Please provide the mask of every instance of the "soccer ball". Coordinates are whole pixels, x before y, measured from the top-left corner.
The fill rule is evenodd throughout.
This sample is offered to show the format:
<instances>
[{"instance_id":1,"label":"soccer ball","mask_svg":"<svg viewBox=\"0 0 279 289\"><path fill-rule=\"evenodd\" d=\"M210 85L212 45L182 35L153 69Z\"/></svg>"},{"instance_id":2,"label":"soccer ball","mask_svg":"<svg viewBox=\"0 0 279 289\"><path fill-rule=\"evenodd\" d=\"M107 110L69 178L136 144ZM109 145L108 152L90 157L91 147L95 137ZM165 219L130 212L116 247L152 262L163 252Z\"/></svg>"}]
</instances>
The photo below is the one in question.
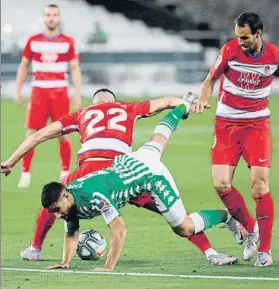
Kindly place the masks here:
<instances>
[{"instance_id":1,"label":"soccer ball","mask_svg":"<svg viewBox=\"0 0 279 289\"><path fill-rule=\"evenodd\" d=\"M78 256L83 260L97 260L105 253L106 247L106 241L104 237L98 232L93 230L85 230L79 234L78 244L77 251Z\"/></svg>"}]
</instances>

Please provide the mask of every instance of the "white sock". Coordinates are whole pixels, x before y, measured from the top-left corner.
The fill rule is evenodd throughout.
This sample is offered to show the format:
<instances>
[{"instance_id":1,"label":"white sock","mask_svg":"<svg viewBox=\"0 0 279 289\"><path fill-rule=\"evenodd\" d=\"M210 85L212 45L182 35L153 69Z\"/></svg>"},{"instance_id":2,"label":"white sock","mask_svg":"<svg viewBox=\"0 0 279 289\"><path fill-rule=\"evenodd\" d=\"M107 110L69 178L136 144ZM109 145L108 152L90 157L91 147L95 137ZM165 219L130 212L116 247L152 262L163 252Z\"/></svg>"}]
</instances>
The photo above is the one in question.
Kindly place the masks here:
<instances>
[{"instance_id":1,"label":"white sock","mask_svg":"<svg viewBox=\"0 0 279 289\"><path fill-rule=\"evenodd\" d=\"M31 245L31 247L30 245L31 250L38 251L42 251L38 248L36 248Z\"/></svg>"},{"instance_id":2,"label":"white sock","mask_svg":"<svg viewBox=\"0 0 279 289\"><path fill-rule=\"evenodd\" d=\"M166 139L169 139L173 133L173 131L168 127L163 124L158 124L155 128L154 132L152 133L155 134L159 134L163 135Z\"/></svg>"},{"instance_id":3,"label":"white sock","mask_svg":"<svg viewBox=\"0 0 279 289\"><path fill-rule=\"evenodd\" d=\"M218 252L212 248L207 249L205 252L204 252L207 258L211 255L218 255Z\"/></svg>"},{"instance_id":4,"label":"white sock","mask_svg":"<svg viewBox=\"0 0 279 289\"><path fill-rule=\"evenodd\" d=\"M256 222L254 228L253 233L254 231L254 233L259 231L258 222Z\"/></svg>"},{"instance_id":5,"label":"white sock","mask_svg":"<svg viewBox=\"0 0 279 289\"><path fill-rule=\"evenodd\" d=\"M188 216L192 219L192 220L194 224L195 228L195 234L200 233L198 232L203 232L205 229L205 224L203 218L197 213L193 213Z\"/></svg>"}]
</instances>

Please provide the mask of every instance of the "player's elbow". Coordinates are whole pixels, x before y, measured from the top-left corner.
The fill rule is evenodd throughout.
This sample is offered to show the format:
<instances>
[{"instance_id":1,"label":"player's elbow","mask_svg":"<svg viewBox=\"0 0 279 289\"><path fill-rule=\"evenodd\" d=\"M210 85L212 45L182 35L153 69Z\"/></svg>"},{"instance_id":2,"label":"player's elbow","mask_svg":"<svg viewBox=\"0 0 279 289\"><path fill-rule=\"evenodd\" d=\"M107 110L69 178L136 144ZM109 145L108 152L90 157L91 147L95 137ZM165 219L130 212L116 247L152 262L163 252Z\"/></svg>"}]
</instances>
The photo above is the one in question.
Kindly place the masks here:
<instances>
[{"instance_id":1,"label":"player's elbow","mask_svg":"<svg viewBox=\"0 0 279 289\"><path fill-rule=\"evenodd\" d=\"M114 234L115 238L120 241L121 239L121 241L125 241L127 234L127 229L125 225L123 226L119 226L117 229L117 233Z\"/></svg>"},{"instance_id":2,"label":"player's elbow","mask_svg":"<svg viewBox=\"0 0 279 289\"><path fill-rule=\"evenodd\" d=\"M126 226L122 226L121 229L120 227L118 233L120 238L122 239L126 239L127 233L128 232Z\"/></svg>"},{"instance_id":3,"label":"player's elbow","mask_svg":"<svg viewBox=\"0 0 279 289\"><path fill-rule=\"evenodd\" d=\"M32 144L35 146L40 143L44 140L44 134L40 131L39 131L35 132L35 133L31 135Z\"/></svg>"}]
</instances>

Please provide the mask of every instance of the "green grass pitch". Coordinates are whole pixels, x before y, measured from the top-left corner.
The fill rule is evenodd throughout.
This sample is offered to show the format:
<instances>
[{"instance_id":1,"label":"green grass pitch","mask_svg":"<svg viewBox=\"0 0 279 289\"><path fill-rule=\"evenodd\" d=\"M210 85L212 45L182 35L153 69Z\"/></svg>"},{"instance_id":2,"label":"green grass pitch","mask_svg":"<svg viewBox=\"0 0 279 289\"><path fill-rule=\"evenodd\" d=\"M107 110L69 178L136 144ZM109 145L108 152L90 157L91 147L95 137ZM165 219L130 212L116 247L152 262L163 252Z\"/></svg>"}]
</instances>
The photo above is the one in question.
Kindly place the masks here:
<instances>
[{"instance_id":1,"label":"green grass pitch","mask_svg":"<svg viewBox=\"0 0 279 289\"><path fill-rule=\"evenodd\" d=\"M32 188L25 190L20 190L16 187L21 167L17 165L8 178L2 177L1 244L1 252L2 268L18 268L24 271L2 271L2 289L37 289L70 288L85 289L89 288L140 289L212 288L240 289L249 288L254 289L279 288L279 281L247 280L236 280L165 277L169 274L199 276L197 275L248 277L262 277L279 278L279 264L279 196L278 173L279 167L279 97L272 97L270 103L272 111L273 155L273 163L270 188L275 201L276 213L273 235L273 252L274 266L269 268L253 268L254 261L246 263L241 259L243 247L236 244L230 232L221 227L212 229L206 233L215 248L222 252L236 255L239 259L239 263L233 266L217 267L209 265L203 255L190 243L186 240L174 235L162 217L132 206L125 207L122 211L128 230L128 235L124 250L115 272L148 273L157 273L162 275L156 277L148 276L100 275L34 272L34 270L44 270L47 266L60 261L62 253L63 222L58 220L45 242L44 251L45 262L29 262L21 260L19 256L20 249L28 245L32 237L35 219L40 206L40 190L45 183L58 178L60 170L57 141L53 140L39 146L36 150L32 170ZM171 140L163 159L175 178L187 210L192 212L199 209L223 208L222 204L216 195L212 186L210 164L210 149L213 142L213 122L215 107L213 100L214 107L202 115L194 115L188 120L181 123L179 128ZM21 142L24 136L24 119L26 103L20 109L10 100L3 100L1 110L1 160L5 160ZM249 183L249 170L242 160L235 175L235 185L244 196L251 210L255 215L255 207ZM141 120L136 124L134 150L150 137L157 122L162 116L162 114L153 118ZM100 231L108 240L109 236L108 228L101 217L95 220L81 221L82 229L94 229ZM105 257L98 261L82 261L76 258L73 260L71 270L85 272L103 264ZM71 138L73 145L73 157L72 169L75 169L76 153L79 146L78 134L72 134Z\"/></svg>"}]
</instances>

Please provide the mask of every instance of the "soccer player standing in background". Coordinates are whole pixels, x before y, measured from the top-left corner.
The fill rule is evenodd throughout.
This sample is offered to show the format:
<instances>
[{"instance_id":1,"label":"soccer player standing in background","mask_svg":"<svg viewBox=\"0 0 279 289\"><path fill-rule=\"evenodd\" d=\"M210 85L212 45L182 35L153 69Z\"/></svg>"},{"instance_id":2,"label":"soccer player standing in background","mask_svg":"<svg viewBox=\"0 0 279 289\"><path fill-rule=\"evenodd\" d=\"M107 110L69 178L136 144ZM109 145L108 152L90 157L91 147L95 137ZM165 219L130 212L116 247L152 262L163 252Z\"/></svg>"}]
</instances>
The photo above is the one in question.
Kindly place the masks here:
<instances>
[{"instance_id":1,"label":"soccer player standing in background","mask_svg":"<svg viewBox=\"0 0 279 289\"><path fill-rule=\"evenodd\" d=\"M201 95L201 107L193 108L197 112L203 112L203 108L209 107L208 100L212 95L215 81L222 76L215 122L215 138L212 150L212 172L215 189L232 216L245 226L248 233L248 240L243 253L244 260L249 261L258 250L257 260L255 266L263 267L272 265L271 248L271 242L274 213L274 207L269 187L269 172L271 164L272 144L269 120L270 112L268 105L268 100L274 75L279 65L279 49L275 45L262 40L263 22L257 14L250 12L245 12L238 16L235 22L235 33L238 38L225 43L202 86ZM250 180L256 207L257 222L250 214L243 198L236 188L232 185L235 169L242 154L250 169Z\"/></svg>"},{"instance_id":2,"label":"soccer player standing in background","mask_svg":"<svg viewBox=\"0 0 279 289\"><path fill-rule=\"evenodd\" d=\"M67 74L68 66L70 63L71 74L75 90L75 96L73 100L75 108L78 109L81 105L81 74L79 64L78 55L75 50L75 44L72 38L63 34L59 31L60 19L60 11L57 5L51 4L44 9L44 23L46 28L44 32L30 37L27 42L22 54L22 59L18 70L16 84L16 94L15 101L19 106L22 102L21 88L27 77L30 64L32 64L32 70L33 74L32 81L32 90L26 115L26 119L27 137L45 126L49 116L53 122L69 113L70 106L68 92L68 85ZM60 136L59 140L61 164L61 171L60 178L68 174L71 161L71 144L66 136ZM34 149L22 158L22 172L18 187L23 188L29 187L31 183L31 179L30 168L34 153Z\"/></svg>"}]
</instances>

